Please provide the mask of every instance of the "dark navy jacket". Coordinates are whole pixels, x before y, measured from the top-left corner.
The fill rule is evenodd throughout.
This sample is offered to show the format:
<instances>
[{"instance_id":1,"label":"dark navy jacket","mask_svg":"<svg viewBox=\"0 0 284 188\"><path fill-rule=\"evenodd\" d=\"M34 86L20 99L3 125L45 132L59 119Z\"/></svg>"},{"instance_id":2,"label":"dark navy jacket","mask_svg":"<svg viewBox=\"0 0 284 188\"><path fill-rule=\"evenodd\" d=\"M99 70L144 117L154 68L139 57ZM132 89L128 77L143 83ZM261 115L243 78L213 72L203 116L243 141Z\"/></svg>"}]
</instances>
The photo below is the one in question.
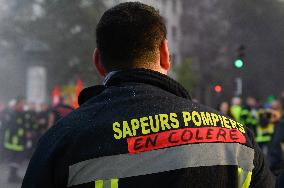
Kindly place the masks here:
<instances>
[{"instance_id":1,"label":"dark navy jacket","mask_svg":"<svg viewBox=\"0 0 284 188\"><path fill-rule=\"evenodd\" d=\"M192 102L189 95L183 87L169 77L156 72L144 69L134 69L117 72L110 77L103 86L96 86L84 90L79 97L79 101L82 105L76 110L61 120L54 126L41 138L36 151L30 163L22 185L23 188L50 188L73 187L81 188L85 187L102 188L160 188L216 187L220 188L249 187L274 187L274 178L267 167L262 154L254 142L252 134L241 124L207 107Z\"/></svg>"}]
</instances>

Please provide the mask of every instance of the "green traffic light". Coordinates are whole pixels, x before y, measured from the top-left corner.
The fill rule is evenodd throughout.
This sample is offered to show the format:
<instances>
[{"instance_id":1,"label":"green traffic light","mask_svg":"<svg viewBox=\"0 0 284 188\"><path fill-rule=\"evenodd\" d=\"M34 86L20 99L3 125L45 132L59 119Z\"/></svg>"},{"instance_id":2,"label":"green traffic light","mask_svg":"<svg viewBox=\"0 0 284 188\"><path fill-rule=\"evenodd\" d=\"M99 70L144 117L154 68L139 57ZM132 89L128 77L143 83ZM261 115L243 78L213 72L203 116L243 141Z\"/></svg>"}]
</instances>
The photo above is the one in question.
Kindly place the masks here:
<instances>
[{"instance_id":1,"label":"green traffic light","mask_svg":"<svg viewBox=\"0 0 284 188\"><path fill-rule=\"evenodd\" d=\"M236 59L238 60L235 60L234 65L236 68L241 69L244 65L244 61L240 59Z\"/></svg>"}]
</instances>

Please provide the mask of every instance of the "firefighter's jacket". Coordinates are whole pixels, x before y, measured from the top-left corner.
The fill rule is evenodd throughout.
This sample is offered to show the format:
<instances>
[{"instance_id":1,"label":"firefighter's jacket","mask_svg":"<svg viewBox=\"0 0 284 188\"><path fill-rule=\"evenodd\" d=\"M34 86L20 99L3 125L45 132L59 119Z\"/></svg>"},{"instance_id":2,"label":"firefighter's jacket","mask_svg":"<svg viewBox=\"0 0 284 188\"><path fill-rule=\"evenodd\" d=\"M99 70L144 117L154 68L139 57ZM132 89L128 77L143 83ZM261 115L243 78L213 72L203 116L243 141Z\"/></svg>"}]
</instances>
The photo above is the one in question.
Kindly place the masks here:
<instances>
[{"instance_id":1,"label":"firefighter's jacket","mask_svg":"<svg viewBox=\"0 0 284 188\"><path fill-rule=\"evenodd\" d=\"M263 156L254 141L251 133L245 126L207 107L192 102L189 95L183 87L169 77L153 71L142 69L115 72L106 80L105 85L92 87L82 92L78 102L83 103L81 107L62 119L42 137L27 170L22 187L27 188L61 188L65 187L76 188L164 188L215 187L220 188L255 187L274 187L274 178L265 163Z\"/></svg>"},{"instance_id":2,"label":"firefighter's jacket","mask_svg":"<svg viewBox=\"0 0 284 188\"><path fill-rule=\"evenodd\" d=\"M26 129L26 125L30 125L29 117L28 119L27 117L27 113L23 111L20 112L12 111L7 114L6 126L5 124L4 131L4 139L3 144L5 149L9 151L16 152L23 152L25 149L26 139L25 135Z\"/></svg>"}]
</instances>

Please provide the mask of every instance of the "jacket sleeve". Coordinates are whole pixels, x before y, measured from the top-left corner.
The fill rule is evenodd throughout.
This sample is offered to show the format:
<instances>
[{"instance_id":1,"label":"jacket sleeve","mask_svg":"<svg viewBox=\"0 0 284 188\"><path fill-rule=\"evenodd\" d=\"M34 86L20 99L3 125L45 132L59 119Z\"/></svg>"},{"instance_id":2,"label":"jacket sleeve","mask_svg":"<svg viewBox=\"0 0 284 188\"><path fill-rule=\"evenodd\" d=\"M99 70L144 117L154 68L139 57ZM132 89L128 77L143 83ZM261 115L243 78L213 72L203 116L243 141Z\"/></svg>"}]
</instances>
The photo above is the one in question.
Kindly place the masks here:
<instances>
[{"instance_id":1,"label":"jacket sleeve","mask_svg":"<svg viewBox=\"0 0 284 188\"><path fill-rule=\"evenodd\" d=\"M49 130L40 140L38 144L37 148L31 159L22 184L22 188L49 188L66 187L67 183L68 175L68 167L65 168L60 161L61 161L61 157L59 157L64 155L64 149L66 145L67 136L69 134L67 129L61 125L56 125Z\"/></svg>"},{"instance_id":2,"label":"jacket sleeve","mask_svg":"<svg viewBox=\"0 0 284 188\"><path fill-rule=\"evenodd\" d=\"M254 168L252 172L252 177L250 185L250 188L271 188L275 187L275 177L272 173L269 168L265 157L258 145L255 143L253 135L248 131L250 135L249 136L251 139L253 144L253 148L255 152L254 155Z\"/></svg>"}]
</instances>

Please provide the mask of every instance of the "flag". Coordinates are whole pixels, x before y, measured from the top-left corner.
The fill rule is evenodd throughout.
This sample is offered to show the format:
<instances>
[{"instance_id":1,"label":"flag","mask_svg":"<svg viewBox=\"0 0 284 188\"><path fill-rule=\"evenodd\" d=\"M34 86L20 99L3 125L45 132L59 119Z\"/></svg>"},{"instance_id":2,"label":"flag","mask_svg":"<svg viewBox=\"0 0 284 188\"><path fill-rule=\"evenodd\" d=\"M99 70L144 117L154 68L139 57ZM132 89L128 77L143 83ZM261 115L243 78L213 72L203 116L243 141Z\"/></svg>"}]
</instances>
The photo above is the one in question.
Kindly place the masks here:
<instances>
[{"instance_id":1,"label":"flag","mask_svg":"<svg viewBox=\"0 0 284 188\"><path fill-rule=\"evenodd\" d=\"M75 91L73 102L73 106L74 108L78 108L79 106L78 101L78 97L80 93L83 89L83 84L81 80L79 79L78 78L76 86Z\"/></svg>"},{"instance_id":2,"label":"flag","mask_svg":"<svg viewBox=\"0 0 284 188\"><path fill-rule=\"evenodd\" d=\"M60 90L58 86L55 86L52 91L52 105L55 106L58 104L59 104L60 100L60 96L61 96Z\"/></svg>"}]
</instances>

